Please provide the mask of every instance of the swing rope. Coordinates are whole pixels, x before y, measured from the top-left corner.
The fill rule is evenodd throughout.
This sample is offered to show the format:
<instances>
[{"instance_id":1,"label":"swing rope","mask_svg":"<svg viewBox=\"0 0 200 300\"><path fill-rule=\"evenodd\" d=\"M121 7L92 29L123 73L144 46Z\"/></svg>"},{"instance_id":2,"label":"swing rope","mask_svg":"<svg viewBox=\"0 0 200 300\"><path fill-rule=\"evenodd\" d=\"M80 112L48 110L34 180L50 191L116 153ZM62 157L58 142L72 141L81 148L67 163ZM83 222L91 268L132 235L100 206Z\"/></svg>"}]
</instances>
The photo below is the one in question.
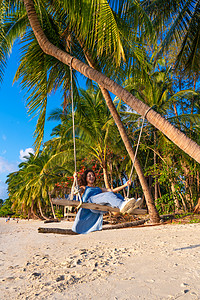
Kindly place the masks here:
<instances>
[{"instance_id":1,"label":"swing rope","mask_svg":"<svg viewBox=\"0 0 200 300\"><path fill-rule=\"evenodd\" d=\"M71 82L70 91L71 99L72 111L72 115L73 131L73 136L74 152L74 162L75 172L77 171L76 160L76 150L75 133L75 117L74 106L73 87L73 75L72 66L73 56L70 62L70 84Z\"/></svg>"},{"instance_id":2,"label":"swing rope","mask_svg":"<svg viewBox=\"0 0 200 300\"><path fill-rule=\"evenodd\" d=\"M72 111L72 120L73 132L73 136L74 154L74 164L75 174L77 174L76 154L76 149L75 132L75 117L74 104L73 87L73 75L72 64L73 58L72 56L70 63L70 79L71 83L70 90L71 99ZM82 199L80 193L78 183L77 176L74 177L76 191L78 195L80 202L79 206L76 208L79 209L82 203ZM72 196L74 193L74 191L72 191Z\"/></svg>"},{"instance_id":3,"label":"swing rope","mask_svg":"<svg viewBox=\"0 0 200 300\"><path fill-rule=\"evenodd\" d=\"M139 146L142 133L144 125L145 119L147 114L152 108L153 107L149 107L145 113L142 119L142 124L141 129L140 131L138 140L135 153L133 163L131 170L130 176L129 179L130 181L132 178L133 172L136 158ZM130 187L131 186L128 186L127 197L127 198L129 197Z\"/></svg>"}]
</instances>

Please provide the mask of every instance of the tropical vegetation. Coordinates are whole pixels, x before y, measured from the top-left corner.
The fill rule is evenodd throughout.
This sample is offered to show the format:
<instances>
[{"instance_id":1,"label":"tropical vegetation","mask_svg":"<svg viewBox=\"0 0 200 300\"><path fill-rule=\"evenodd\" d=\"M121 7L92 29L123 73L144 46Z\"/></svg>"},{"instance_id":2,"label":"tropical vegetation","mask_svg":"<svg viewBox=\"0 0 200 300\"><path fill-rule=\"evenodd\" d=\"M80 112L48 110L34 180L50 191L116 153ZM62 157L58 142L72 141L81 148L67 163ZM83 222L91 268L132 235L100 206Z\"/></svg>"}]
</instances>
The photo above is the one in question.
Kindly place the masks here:
<instances>
[{"instance_id":1,"label":"tropical vegetation","mask_svg":"<svg viewBox=\"0 0 200 300\"><path fill-rule=\"evenodd\" d=\"M200 1L173 0L143 1L120 0L116 1L96 0L60 1L5 0L0 2L1 25L0 42L0 79L2 80L9 54L15 41L19 41L21 45L21 61L15 77L27 93L27 106L31 115L39 115L35 133L35 155L30 154L26 161L19 165L19 171L10 174L7 179L10 200L14 212L19 212L25 216L45 218L56 217L59 209L52 204L52 194L63 196L72 184L74 168L74 145L72 137L73 128L72 117L72 100L69 87L72 83L75 114L75 124L77 171L90 167L98 173L98 184L115 187L130 177L133 160L135 164L130 195L136 197L144 195L149 214L152 222L159 222L159 214L181 211L190 212L200 210L200 196L199 175L200 149L199 130L200 126L199 85L199 45ZM42 145L48 95L59 89L63 94L63 106L52 113L49 119L58 122L52 132L52 138ZM86 89L80 89L78 72L86 76L88 80ZM136 159L135 152L141 129L141 116L145 116L144 126Z\"/></svg>"}]
</instances>

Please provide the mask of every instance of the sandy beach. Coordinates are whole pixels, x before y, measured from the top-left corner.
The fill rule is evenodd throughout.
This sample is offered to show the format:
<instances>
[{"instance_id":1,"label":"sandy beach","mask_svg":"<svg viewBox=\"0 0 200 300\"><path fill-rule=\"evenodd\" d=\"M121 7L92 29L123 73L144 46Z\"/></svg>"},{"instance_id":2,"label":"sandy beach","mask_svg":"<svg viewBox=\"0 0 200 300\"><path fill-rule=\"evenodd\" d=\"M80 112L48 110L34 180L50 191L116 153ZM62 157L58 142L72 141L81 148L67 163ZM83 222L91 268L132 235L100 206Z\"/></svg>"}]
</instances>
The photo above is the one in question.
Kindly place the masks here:
<instances>
[{"instance_id":1,"label":"sandy beach","mask_svg":"<svg viewBox=\"0 0 200 300\"><path fill-rule=\"evenodd\" d=\"M87 235L74 235L76 236L38 233L38 227L51 227L68 229L72 227L72 222L67 221L45 224L41 221L25 220L20 220L19 223L11 219L7 224L4 218L0 218L0 286L0 300L27 299L110 299L116 300L135 299L200 299L200 224L174 225L165 225L111 230L91 233Z\"/></svg>"}]
</instances>

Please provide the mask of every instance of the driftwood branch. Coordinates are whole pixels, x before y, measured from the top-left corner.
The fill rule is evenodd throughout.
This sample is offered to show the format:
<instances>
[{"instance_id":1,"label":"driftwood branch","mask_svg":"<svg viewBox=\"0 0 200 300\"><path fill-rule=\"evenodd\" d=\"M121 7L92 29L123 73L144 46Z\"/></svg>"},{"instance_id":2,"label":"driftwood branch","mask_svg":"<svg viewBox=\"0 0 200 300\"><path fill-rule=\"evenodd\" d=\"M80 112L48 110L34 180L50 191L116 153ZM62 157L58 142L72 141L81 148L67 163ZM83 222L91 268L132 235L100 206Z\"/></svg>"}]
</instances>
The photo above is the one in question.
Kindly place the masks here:
<instances>
[{"instance_id":1,"label":"driftwood branch","mask_svg":"<svg viewBox=\"0 0 200 300\"><path fill-rule=\"evenodd\" d=\"M148 218L144 218L146 219L136 221L123 223L110 226L105 227L104 226L102 230L108 230L124 228L132 227L140 225L142 225L147 221L149 220L149 216ZM51 228L44 228L40 227L39 229L38 227L38 232L41 233L52 233L57 234L72 235L76 235L78 234L74 232L70 229Z\"/></svg>"}]
</instances>

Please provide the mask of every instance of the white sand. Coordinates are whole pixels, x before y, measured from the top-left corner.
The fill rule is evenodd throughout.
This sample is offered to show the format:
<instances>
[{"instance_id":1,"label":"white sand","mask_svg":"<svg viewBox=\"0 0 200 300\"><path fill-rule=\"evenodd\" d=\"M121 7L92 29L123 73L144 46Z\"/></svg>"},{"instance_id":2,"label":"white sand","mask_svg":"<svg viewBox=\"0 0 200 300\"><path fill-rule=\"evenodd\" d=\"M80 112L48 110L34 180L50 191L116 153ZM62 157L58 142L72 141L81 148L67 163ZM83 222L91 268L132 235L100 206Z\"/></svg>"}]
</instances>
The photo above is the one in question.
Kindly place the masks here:
<instances>
[{"instance_id":1,"label":"white sand","mask_svg":"<svg viewBox=\"0 0 200 300\"><path fill-rule=\"evenodd\" d=\"M138 228L133 228L96 232L85 235L70 236L38 233L37 228L42 227L71 228L73 222L66 222L45 224L39 221L17 221L12 220L8 223L1 217L0 222L0 271L0 300L21 299L93 299L119 300L136 299L149 299L153 300L160 299L200 299L200 224L178 225L166 225Z\"/></svg>"}]
</instances>

